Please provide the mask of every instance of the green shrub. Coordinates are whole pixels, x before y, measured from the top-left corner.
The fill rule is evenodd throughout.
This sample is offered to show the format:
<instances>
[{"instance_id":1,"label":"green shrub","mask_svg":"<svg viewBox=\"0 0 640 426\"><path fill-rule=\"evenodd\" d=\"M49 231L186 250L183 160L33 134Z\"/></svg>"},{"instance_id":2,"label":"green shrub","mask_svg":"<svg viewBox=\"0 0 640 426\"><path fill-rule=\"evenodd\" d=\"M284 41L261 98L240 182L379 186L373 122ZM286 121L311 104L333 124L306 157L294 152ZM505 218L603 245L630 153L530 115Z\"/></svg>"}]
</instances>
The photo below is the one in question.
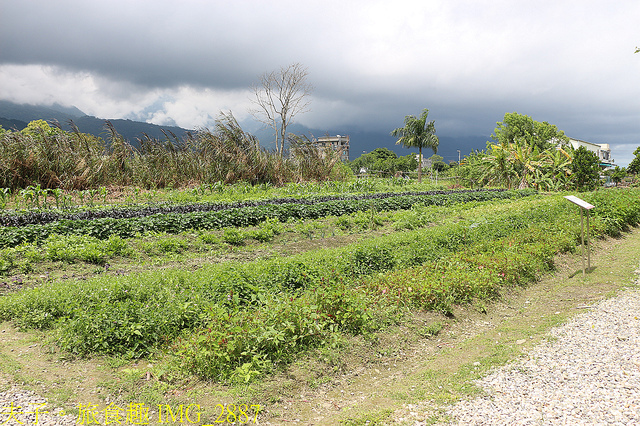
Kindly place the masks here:
<instances>
[{"instance_id":1,"label":"green shrub","mask_svg":"<svg viewBox=\"0 0 640 426\"><path fill-rule=\"evenodd\" d=\"M296 290L304 288L312 288L316 286L319 280L322 275L320 271L307 264L302 259L284 259L272 262L268 267L268 274L271 278L268 287L275 288L281 287L287 290Z\"/></svg>"},{"instance_id":2,"label":"green shrub","mask_svg":"<svg viewBox=\"0 0 640 426\"><path fill-rule=\"evenodd\" d=\"M399 214L395 216L393 226L395 230L411 230L423 227L434 220L436 216L434 213L442 208L431 206L426 206L423 204L417 204L412 206L410 210L403 211Z\"/></svg>"},{"instance_id":3,"label":"green shrub","mask_svg":"<svg viewBox=\"0 0 640 426\"><path fill-rule=\"evenodd\" d=\"M48 237L44 242L43 247L49 260L73 263L79 260L89 263L100 264L104 264L109 258L120 255L128 255L130 252L126 243L122 238L114 235L103 241L96 238L84 235L69 235L63 236L54 234Z\"/></svg>"},{"instance_id":4,"label":"green shrub","mask_svg":"<svg viewBox=\"0 0 640 426\"><path fill-rule=\"evenodd\" d=\"M345 216L340 216L337 218L335 223L336 227L337 227L343 231L350 231L353 227L353 223L352 219L350 215L343 215Z\"/></svg>"},{"instance_id":5,"label":"green shrub","mask_svg":"<svg viewBox=\"0 0 640 426\"><path fill-rule=\"evenodd\" d=\"M124 296L110 302L94 305L91 310L77 310L72 318L61 321L61 336L59 343L62 349L72 353L84 356L91 354L122 354L134 359L148 354L161 344L165 344L177 334L180 330L193 327L201 321L200 310L196 305L190 302L172 301L162 297L144 298L138 297L132 292L131 296Z\"/></svg>"},{"instance_id":6,"label":"green shrub","mask_svg":"<svg viewBox=\"0 0 640 426\"><path fill-rule=\"evenodd\" d=\"M563 238L559 240L547 232L537 229L522 235L520 231L505 239L483 242L442 257L436 262L430 262L423 265L375 276L367 280L365 286L370 292L383 296L393 303L399 303L422 309L436 310L447 314L451 314L454 304L469 303L475 298L484 299L496 297L502 288L515 285L525 285L535 280L541 272L547 271L553 268L553 257L556 253L575 247L575 238Z\"/></svg>"},{"instance_id":7,"label":"green shrub","mask_svg":"<svg viewBox=\"0 0 640 426\"><path fill-rule=\"evenodd\" d=\"M222 238L225 243L233 245L243 245L245 242L245 234L242 230L235 228L226 228L223 230L223 234Z\"/></svg>"},{"instance_id":8,"label":"green shrub","mask_svg":"<svg viewBox=\"0 0 640 426\"><path fill-rule=\"evenodd\" d=\"M359 211L353 214L353 222L358 228L363 229L376 229L384 224L384 222L379 214L373 209L368 209L370 210Z\"/></svg>"},{"instance_id":9,"label":"green shrub","mask_svg":"<svg viewBox=\"0 0 640 426\"><path fill-rule=\"evenodd\" d=\"M0 251L0 274L8 273L15 266L14 259L14 251L10 249L4 249Z\"/></svg>"},{"instance_id":10,"label":"green shrub","mask_svg":"<svg viewBox=\"0 0 640 426\"><path fill-rule=\"evenodd\" d=\"M165 237L155 242L157 249L162 253L181 253L188 248L188 243L182 239L175 237Z\"/></svg>"},{"instance_id":11,"label":"green shrub","mask_svg":"<svg viewBox=\"0 0 640 426\"><path fill-rule=\"evenodd\" d=\"M273 370L273 364L289 363L296 354L310 347L318 346L331 340L331 336L338 332L361 334L373 330L380 325L369 312L369 302L364 295L347 286L338 279L321 280L317 290L303 293L295 298L284 295L272 296L265 307L250 312L242 311L229 312L211 307L208 312L209 318L206 326L181 339L174 347L176 361L181 369L204 378L221 380L243 378L247 381Z\"/></svg>"},{"instance_id":12,"label":"green shrub","mask_svg":"<svg viewBox=\"0 0 640 426\"><path fill-rule=\"evenodd\" d=\"M251 231L248 234L250 237L260 242L268 242L272 240L275 236L274 232L270 229L266 229L260 228L259 229Z\"/></svg>"},{"instance_id":13,"label":"green shrub","mask_svg":"<svg viewBox=\"0 0 640 426\"><path fill-rule=\"evenodd\" d=\"M284 232L284 227L282 223L276 218L272 218L268 217L259 225L259 229L266 231L274 235L279 235Z\"/></svg>"},{"instance_id":14,"label":"green shrub","mask_svg":"<svg viewBox=\"0 0 640 426\"><path fill-rule=\"evenodd\" d=\"M630 226L636 226L640 221L640 192L636 189L627 189L617 188L613 190L599 191L581 195L586 201L596 206L590 212L592 218L595 217L601 221L596 223L596 227L606 235L614 236L618 236Z\"/></svg>"},{"instance_id":15,"label":"green shrub","mask_svg":"<svg viewBox=\"0 0 640 426\"><path fill-rule=\"evenodd\" d=\"M364 244L354 248L352 252L350 252L350 270L353 275L367 275L374 272L390 270L395 266L395 259L392 252L392 248L381 245Z\"/></svg>"},{"instance_id":16,"label":"green shrub","mask_svg":"<svg viewBox=\"0 0 640 426\"><path fill-rule=\"evenodd\" d=\"M228 264L210 271L203 279L203 290L206 294L206 298L219 305L233 310L241 308L260 306L264 304L265 292L265 283L260 281L259 276L253 271L243 265Z\"/></svg>"},{"instance_id":17,"label":"green shrub","mask_svg":"<svg viewBox=\"0 0 640 426\"><path fill-rule=\"evenodd\" d=\"M212 233L203 233L205 234L200 234L198 238L204 243L207 244L217 244L221 242L222 240L216 235Z\"/></svg>"}]
</instances>

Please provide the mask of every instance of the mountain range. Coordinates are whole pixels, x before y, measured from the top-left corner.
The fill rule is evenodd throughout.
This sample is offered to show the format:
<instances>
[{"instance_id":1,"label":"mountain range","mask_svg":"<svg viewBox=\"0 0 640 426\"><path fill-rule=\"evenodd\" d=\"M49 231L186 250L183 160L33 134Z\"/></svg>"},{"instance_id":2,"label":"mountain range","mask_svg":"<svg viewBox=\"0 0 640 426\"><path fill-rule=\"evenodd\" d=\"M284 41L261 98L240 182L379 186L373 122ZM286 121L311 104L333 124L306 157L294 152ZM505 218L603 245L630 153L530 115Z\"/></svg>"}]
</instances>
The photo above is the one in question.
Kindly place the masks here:
<instances>
[{"instance_id":1,"label":"mountain range","mask_svg":"<svg viewBox=\"0 0 640 426\"><path fill-rule=\"evenodd\" d=\"M24 104L18 104L7 101L0 101L0 124L3 128L21 130L31 121L41 119L51 123L56 122L65 130L70 130L70 120L76 125L81 132L95 135L105 139L108 133L105 129L105 124L107 120L87 115L75 107L67 107L56 104L48 106ZM135 145L138 138L142 138L145 133L152 138L165 139L162 130L171 132L180 137L184 136L189 130L174 126L160 126L153 124L123 119L108 119L113 125L120 135Z\"/></svg>"},{"instance_id":2,"label":"mountain range","mask_svg":"<svg viewBox=\"0 0 640 426\"><path fill-rule=\"evenodd\" d=\"M41 119L51 122L57 122L65 130L70 130L70 120L76 125L81 132L95 135L106 139L105 121L110 121L120 135L134 145L145 134L153 138L166 139L163 131L170 132L181 138L193 130L186 129L175 126L160 126L154 124L124 119L103 119L88 115L77 108L64 106L58 104L46 105L17 104L12 102L0 100L0 124L3 128L19 130L25 128L30 121ZM396 139L388 133L382 132L356 130L347 128L323 130L312 129L294 123L289 129L293 133L318 137L326 135L350 135L350 159L353 160L366 152L370 152L379 147L387 148L401 156L414 152L417 153L417 149L410 150L395 144ZM443 157L445 162L457 161L459 157L459 149L461 158L475 150L483 150L486 146L487 136L475 136L453 137L439 134L439 145L438 154ZM268 129L263 129L252 133L261 141L262 146L269 147L269 143L264 142L272 139L272 132ZM423 151L425 158L433 153L428 149Z\"/></svg>"}]
</instances>

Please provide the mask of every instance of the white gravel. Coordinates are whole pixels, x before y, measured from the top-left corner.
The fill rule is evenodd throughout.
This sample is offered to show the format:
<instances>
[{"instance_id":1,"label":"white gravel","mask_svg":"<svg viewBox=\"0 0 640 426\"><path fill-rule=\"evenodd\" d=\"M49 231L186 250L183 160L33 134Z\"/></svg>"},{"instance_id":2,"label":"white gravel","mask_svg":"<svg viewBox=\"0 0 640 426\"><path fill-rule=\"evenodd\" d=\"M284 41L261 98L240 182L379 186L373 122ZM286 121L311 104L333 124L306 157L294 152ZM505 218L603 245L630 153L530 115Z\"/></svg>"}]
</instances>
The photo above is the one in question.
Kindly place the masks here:
<instances>
[{"instance_id":1,"label":"white gravel","mask_svg":"<svg viewBox=\"0 0 640 426\"><path fill-rule=\"evenodd\" d=\"M628 291L615 298L603 301L592 309L551 332L558 340L540 345L531 351L527 359L494 371L488 376L477 382L487 393L486 397L461 402L447 411L461 425L640 425L640 291Z\"/></svg>"},{"instance_id":2,"label":"white gravel","mask_svg":"<svg viewBox=\"0 0 640 426\"><path fill-rule=\"evenodd\" d=\"M562 326L553 329L550 334L555 337L531 350L526 358L493 370L489 375L475 382L486 392L485 396L461 402L445 410L446 414L455 420L450 424L469 425L640 425L640 290L628 290L620 293L617 297L600 302ZM397 420L404 424L421 425L427 424L420 417L420 410L427 407L421 403L409 407L410 413Z\"/></svg>"},{"instance_id":3,"label":"white gravel","mask_svg":"<svg viewBox=\"0 0 640 426\"><path fill-rule=\"evenodd\" d=\"M65 425L73 425L77 424L77 416L66 414L59 408L54 408L49 405L45 399L30 391L21 390L20 388L14 386L4 392L0 392L0 425L14 426L15 425L37 425L42 426Z\"/></svg>"}]
</instances>

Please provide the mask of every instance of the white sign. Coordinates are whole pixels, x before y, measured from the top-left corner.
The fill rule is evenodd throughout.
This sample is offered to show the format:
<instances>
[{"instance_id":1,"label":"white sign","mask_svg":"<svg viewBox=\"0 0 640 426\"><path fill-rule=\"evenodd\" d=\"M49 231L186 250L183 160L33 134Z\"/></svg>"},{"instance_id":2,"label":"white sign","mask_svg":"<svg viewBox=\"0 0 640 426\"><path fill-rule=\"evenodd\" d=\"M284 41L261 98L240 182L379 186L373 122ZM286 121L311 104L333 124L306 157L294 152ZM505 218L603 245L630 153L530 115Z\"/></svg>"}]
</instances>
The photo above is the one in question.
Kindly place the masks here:
<instances>
[{"instance_id":1,"label":"white sign","mask_svg":"<svg viewBox=\"0 0 640 426\"><path fill-rule=\"evenodd\" d=\"M585 209L589 210L596 207L592 205L583 200L582 200L575 196L566 196L563 198L565 198L569 201Z\"/></svg>"},{"instance_id":2,"label":"white sign","mask_svg":"<svg viewBox=\"0 0 640 426\"><path fill-rule=\"evenodd\" d=\"M587 222L587 255L588 261L587 265L589 269L591 269L590 262L590 245L589 228L590 230L589 221L589 210L596 207L575 196L565 196L564 198L573 203L581 207L580 213L581 223L581 237L583 276L583 278L586 273L584 258L584 251L585 245L584 230L583 209L586 210Z\"/></svg>"}]
</instances>

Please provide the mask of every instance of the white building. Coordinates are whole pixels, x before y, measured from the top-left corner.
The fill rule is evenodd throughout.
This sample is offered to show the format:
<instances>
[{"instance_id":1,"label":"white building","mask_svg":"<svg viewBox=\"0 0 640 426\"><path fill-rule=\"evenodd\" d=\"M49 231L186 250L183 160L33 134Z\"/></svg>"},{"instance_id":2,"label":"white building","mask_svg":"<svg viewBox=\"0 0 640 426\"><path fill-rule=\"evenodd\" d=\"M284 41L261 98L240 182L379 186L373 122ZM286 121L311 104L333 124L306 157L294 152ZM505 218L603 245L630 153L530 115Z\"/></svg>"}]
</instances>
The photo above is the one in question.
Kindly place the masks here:
<instances>
[{"instance_id":1,"label":"white building","mask_svg":"<svg viewBox=\"0 0 640 426\"><path fill-rule=\"evenodd\" d=\"M432 164L432 161L430 157L425 157L423 153L422 158L422 167L423 169L427 169L431 168ZM420 161L420 154L415 154L415 158L419 165Z\"/></svg>"},{"instance_id":2,"label":"white building","mask_svg":"<svg viewBox=\"0 0 640 426\"><path fill-rule=\"evenodd\" d=\"M338 135L336 136L327 136L318 138L315 142L316 145L325 149L330 149L339 153L342 161L349 161L349 144L350 140L349 136L344 136Z\"/></svg>"},{"instance_id":3,"label":"white building","mask_svg":"<svg viewBox=\"0 0 640 426\"><path fill-rule=\"evenodd\" d=\"M609 144L597 144L576 139L572 138L569 138L571 144L574 149L578 149L581 146L588 150L593 152L597 155L600 162L600 166L606 169L615 167L614 160L611 155Z\"/></svg>"}]
</instances>

